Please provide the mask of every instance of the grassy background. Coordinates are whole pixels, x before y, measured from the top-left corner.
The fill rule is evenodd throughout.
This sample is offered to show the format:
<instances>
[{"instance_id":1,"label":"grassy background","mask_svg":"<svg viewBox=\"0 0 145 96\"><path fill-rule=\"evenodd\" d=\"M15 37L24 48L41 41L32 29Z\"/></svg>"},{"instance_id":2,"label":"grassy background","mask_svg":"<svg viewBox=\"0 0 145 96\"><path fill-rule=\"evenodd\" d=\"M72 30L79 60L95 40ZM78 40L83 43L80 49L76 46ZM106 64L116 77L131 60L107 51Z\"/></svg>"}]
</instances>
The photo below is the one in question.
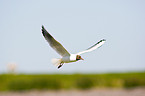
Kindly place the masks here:
<instances>
[{"instance_id":1,"label":"grassy background","mask_svg":"<svg viewBox=\"0 0 145 96\"><path fill-rule=\"evenodd\" d=\"M81 90L93 88L104 88L108 87L115 88L126 88L143 87L141 86L145 87L145 72L140 72L138 73L119 73L101 74L74 74L70 75L62 74L52 74L54 75L42 74L37 75L35 74L27 75L21 74L17 75L11 74L1 74L0 77L0 91L16 91L35 90L57 90L62 89L66 90L71 89L81 89Z\"/></svg>"}]
</instances>

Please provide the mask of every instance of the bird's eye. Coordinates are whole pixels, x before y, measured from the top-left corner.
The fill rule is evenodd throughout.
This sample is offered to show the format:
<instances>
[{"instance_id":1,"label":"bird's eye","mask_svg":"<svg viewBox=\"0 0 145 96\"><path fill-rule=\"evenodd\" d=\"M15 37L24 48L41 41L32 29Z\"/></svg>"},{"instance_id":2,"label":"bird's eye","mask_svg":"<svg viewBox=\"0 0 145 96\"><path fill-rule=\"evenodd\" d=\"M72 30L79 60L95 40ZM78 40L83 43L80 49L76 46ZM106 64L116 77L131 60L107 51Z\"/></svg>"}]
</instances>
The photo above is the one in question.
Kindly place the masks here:
<instances>
[{"instance_id":1,"label":"bird's eye","mask_svg":"<svg viewBox=\"0 0 145 96\"><path fill-rule=\"evenodd\" d=\"M78 61L80 58L80 56L78 54L76 58Z\"/></svg>"}]
</instances>

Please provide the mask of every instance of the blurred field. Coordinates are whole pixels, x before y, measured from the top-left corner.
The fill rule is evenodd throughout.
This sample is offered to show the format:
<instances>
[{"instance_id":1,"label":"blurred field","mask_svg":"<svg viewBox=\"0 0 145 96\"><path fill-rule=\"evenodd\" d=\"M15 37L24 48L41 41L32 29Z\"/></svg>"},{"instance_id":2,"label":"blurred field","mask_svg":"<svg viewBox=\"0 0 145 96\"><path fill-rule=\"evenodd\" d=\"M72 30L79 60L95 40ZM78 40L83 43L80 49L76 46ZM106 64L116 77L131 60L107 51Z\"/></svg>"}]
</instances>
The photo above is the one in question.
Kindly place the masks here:
<instances>
[{"instance_id":1,"label":"blurred field","mask_svg":"<svg viewBox=\"0 0 145 96\"><path fill-rule=\"evenodd\" d=\"M49 91L51 90L45 91L32 91L16 92L0 92L0 96L145 96L145 88L140 88L128 89L124 90L126 89L114 89L108 88L110 89L99 89L83 90L63 90L53 91L55 90L51 91L53 90Z\"/></svg>"},{"instance_id":2,"label":"blurred field","mask_svg":"<svg viewBox=\"0 0 145 96\"><path fill-rule=\"evenodd\" d=\"M145 87L145 72L142 72L138 73L122 73L98 74L74 74L70 75L62 74L55 74L51 75L45 74L35 75L37 74L26 75L22 74L18 75L10 74L1 74L0 77L0 91L21 91L40 90L80 90L95 89L112 88L116 88L120 89L124 88L127 89L139 87Z\"/></svg>"}]
</instances>

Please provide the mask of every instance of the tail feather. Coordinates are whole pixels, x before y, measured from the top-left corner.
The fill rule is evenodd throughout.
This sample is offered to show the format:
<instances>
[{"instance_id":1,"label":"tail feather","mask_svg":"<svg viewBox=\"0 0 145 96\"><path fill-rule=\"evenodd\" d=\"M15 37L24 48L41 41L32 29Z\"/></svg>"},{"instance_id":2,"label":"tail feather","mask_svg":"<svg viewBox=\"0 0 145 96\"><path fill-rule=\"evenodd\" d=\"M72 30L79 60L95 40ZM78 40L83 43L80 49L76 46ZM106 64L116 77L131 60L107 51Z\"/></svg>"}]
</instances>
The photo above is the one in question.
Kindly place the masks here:
<instances>
[{"instance_id":1,"label":"tail feather","mask_svg":"<svg viewBox=\"0 0 145 96\"><path fill-rule=\"evenodd\" d=\"M62 61L62 60L57 58L53 58L52 60L52 64L56 66L60 65Z\"/></svg>"}]
</instances>

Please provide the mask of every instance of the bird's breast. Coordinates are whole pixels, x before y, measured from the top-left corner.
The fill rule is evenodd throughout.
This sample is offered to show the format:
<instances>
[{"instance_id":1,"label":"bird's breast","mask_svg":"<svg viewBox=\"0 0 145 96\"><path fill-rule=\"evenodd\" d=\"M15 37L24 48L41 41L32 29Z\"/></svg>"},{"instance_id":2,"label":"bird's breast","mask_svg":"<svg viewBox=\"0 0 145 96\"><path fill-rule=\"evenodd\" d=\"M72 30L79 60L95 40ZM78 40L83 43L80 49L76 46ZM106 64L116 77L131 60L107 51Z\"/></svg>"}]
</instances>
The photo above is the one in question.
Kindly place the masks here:
<instances>
[{"instance_id":1,"label":"bird's breast","mask_svg":"<svg viewBox=\"0 0 145 96\"><path fill-rule=\"evenodd\" d=\"M76 56L78 55L72 54L70 56L70 61L76 61Z\"/></svg>"},{"instance_id":2,"label":"bird's breast","mask_svg":"<svg viewBox=\"0 0 145 96\"><path fill-rule=\"evenodd\" d=\"M71 54L70 56L63 57L62 60L65 64L66 63L75 62L76 60L76 55L75 54Z\"/></svg>"}]
</instances>

